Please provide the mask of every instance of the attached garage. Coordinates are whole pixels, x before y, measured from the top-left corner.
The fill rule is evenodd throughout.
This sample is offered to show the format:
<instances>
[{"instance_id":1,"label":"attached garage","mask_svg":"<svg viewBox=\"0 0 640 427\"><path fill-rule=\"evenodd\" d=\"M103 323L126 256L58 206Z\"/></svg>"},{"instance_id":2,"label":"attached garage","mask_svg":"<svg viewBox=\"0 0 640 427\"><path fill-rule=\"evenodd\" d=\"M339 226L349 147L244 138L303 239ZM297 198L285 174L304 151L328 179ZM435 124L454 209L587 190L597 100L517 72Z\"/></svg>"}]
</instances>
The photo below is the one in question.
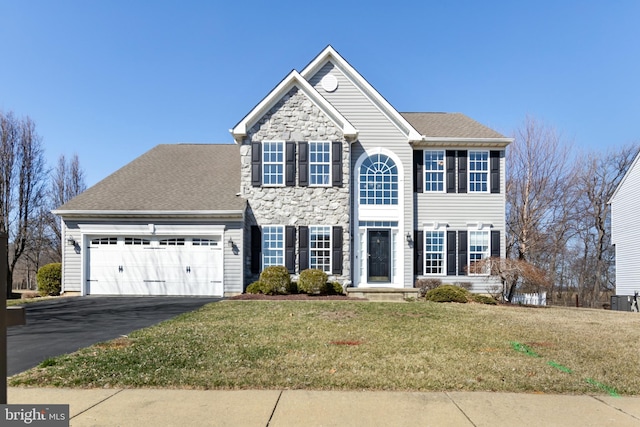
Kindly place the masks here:
<instances>
[{"instance_id":1,"label":"attached garage","mask_svg":"<svg viewBox=\"0 0 640 427\"><path fill-rule=\"evenodd\" d=\"M244 289L243 248L246 201L238 196L240 189L240 154L237 145L216 145L181 144L157 146L53 212L61 217L63 246L62 292L84 295L158 295L227 297L242 293Z\"/></svg>"},{"instance_id":2,"label":"attached garage","mask_svg":"<svg viewBox=\"0 0 640 427\"><path fill-rule=\"evenodd\" d=\"M153 237L121 236L87 236L87 280L86 294L103 295L188 295L223 296L223 256L221 236L209 237L177 237L161 236Z\"/></svg>"}]
</instances>

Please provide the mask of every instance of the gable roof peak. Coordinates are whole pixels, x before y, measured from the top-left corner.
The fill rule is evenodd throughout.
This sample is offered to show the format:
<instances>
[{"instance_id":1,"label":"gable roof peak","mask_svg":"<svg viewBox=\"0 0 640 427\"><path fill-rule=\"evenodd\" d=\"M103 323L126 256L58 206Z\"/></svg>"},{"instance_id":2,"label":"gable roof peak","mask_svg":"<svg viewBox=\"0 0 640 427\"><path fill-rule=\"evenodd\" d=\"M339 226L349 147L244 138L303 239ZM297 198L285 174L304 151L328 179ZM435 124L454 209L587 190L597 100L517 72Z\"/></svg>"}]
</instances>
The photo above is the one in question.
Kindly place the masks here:
<instances>
[{"instance_id":1,"label":"gable roof peak","mask_svg":"<svg viewBox=\"0 0 640 427\"><path fill-rule=\"evenodd\" d=\"M389 118L389 120L405 134L410 142L421 140L421 134L390 104L363 76L329 44L325 49L318 54L300 73L303 78L310 80L326 63L330 62L349 78L360 91L385 115Z\"/></svg>"},{"instance_id":2,"label":"gable roof peak","mask_svg":"<svg viewBox=\"0 0 640 427\"><path fill-rule=\"evenodd\" d=\"M244 138L253 125L259 121L279 100L295 86L299 89L337 124L341 127L344 137L349 140L353 140L357 139L358 131L341 113L311 86L305 78L295 70L293 70L233 128L230 130L237 144L241 144Z\"/></svg>"}]
</instances>

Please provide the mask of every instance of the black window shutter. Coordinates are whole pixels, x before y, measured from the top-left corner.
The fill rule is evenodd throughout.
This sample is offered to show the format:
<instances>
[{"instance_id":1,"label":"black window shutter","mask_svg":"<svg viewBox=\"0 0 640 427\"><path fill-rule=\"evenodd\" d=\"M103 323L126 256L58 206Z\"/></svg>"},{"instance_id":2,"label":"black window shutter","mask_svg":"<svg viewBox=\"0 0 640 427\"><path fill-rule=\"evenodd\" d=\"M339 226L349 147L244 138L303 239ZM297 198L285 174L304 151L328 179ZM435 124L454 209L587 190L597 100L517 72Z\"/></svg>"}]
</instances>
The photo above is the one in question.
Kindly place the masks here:
<instances>
[{"instance_id":1,"label":"black window shutter","mask_svg":"<svg viewBox=\"0 0 640 427\"><path fill-rule=\"evenodd\" d=\"M496 194L500 193L500 159L501 151L490 151L490 180L491 192Z\"/></svg>"},{"instance_id":2,"label":"black window shutter","mask_svg":"<svg viewBox=\"0 0 640 427\"><path fill-rule=\"evenodd\" d=\"M308 142L300 142L298 145L299 154L298 152L298 158L299 186L309 186L309 165L308 146Z\"/></svg>"},{"instance_id":3,"label":"black window shutter","mask_svg":"<svg viewBox=\"0 0 640 427\"><path fill-rule=\"evenodd\" d=\"M456 182L455 175L456 177L455 164L455 151L451 150L446 150L446 193L456 193Z\"/></svg>"},{"instance_id":4,"label":"black window shutter","mask_svg":"<svg viewBox=\"0 0 640 427\"><path fill-rule=\"evenodd\" d=\"M295 273L295 240L296 230L294 226L285 226L285 266L290 273Z\"/></svg>"},{"instance_id":5,"label":"black window shutter","mask_svg":"<svg viewBox=\"0 0 640 427\"><path fill-rule=\"evenodd\" d=\"M298 231L299 233L299 268L300 272L301 272L309 268L309 228L306 226L301 226Z\"/></svg>"},{"instance_id":6,"label":"black window shutter","mask_svg":"<svg viewBox=\"0 0 640 427\"><path fill-rule=\"evenodd\" d=\"M447 275L456 275L456 231L447 231Z\"/></svg>"},{"instance_id":7,"label":"black window shutter","mask_svg":"<svg viewBox=\"0 0 640 427\"><path fill-rule=\"evenodd\" d=\"M296 170L295 163L296 158L295 151L296 146L295 142L286 142L286 169L285 167L286 173L286 186L295 186L295 175Z\"/></svg>"},{"instance_id":8,"label":"black window shutter","mask_svg":"<svg viewBox=\"0 0 640 427\"><path fill-rule=\"evenodd\" d=\"M498 230L491 230L491 257L498 258L500 257L500 231Z\"/></svg>"},{"instance_id":9,"label":"black window shutter","mask_svg":"<svg viewBox=\"0 0 640 427\"><path fill-rule=\"evenodd\" d=\"M424 166L424 150L414 150L413 154L414 180L414 192L421 193L423 192L424 184L424 176L423 172Z\"/></svg>"},{"instance_id":10,"label":"black window shutter","mask_svg":"<svg viewBox=\"0 0 640 427\"><path fill-rule=\"evenodd\" d=\"M262 243L261 238L261 231L259 226L255 225L251 227L251 245L250 243L251 251L251 273L256 274L260 273L261 259L261 247Z\"/></svg>"},{"instance_id":11,"label":"black window shutter","mask_svg":"<svg viewBox=\"0 0 640 427\"><path fill-rule=\"evenodd\" d=\"M458 234L458 275L467 275L466 266L467 268L467 250L468 252L467 243L467 235L468 235L467 231L459 231Z\"/></svg>"},{"instance_id":12,"label":"black window shutter","mask_svg":"<svg viewBox=\"0 0 640 427\"><path fill-rule=\"evenodd\" d=\"M342 274L343 266L343 228L340 226L334 226L332 229L333 238L332 247L332 274Z\"/></svg>"},{"instance_id":13,"label":"black window shutter","mask_svg":"<svg viewBox=\"0 0 640 427\"><path fill-rule=\"evenodd\" d=\"M261 142L251 142L251 174L252 186L257 187L261 186L262 182L262 170L261 147Z\"/></svg>"},{"instance_id":14,"label":"black window shutter","mask_svg":"<svg viewBox=\"0 0 640 427\"><path fill-rule=\"evenodd\" d=\"M457 152L458 160L458 193L467 193L467 150L460 150Z\"/></svg>"},{"instance_id":15,"label":"black window shutter","mask_svg":"<svg viewBox=\"0 0 640 427\"><path fill-rule=\"evenodd\" d=\"M424 274L424 231L415 230L414 233L415 238L414 247L414 272L416 275L420 275Z\"/></svg>"},{"instance_id":16,"label":"black window shutter","mask_svg":"<svg viewBox=\"0 0 640 427\"><path fill-rule=\"evenodd\" d=\"M334 141L332 144L332 165L332 185L335 187L342 187L343 183L342 169L342 143L338 141Z\"/></svg>"}]
</instances>

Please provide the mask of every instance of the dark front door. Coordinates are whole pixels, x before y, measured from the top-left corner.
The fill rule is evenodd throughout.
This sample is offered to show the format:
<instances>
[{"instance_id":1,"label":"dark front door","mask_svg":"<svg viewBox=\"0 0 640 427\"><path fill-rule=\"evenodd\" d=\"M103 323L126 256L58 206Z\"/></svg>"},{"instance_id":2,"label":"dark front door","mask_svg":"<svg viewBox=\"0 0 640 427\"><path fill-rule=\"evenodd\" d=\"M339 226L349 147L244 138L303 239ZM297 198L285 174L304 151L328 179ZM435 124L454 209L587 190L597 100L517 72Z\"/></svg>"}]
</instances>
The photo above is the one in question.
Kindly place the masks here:
<instances>
[{"instance_id":1,"label":"dark front door","mask_svg":"<svg viewBox=\"0 0 640 427\"><path fill-rule=\"evenodd\" d=\"M390 251L391 247L390 242L390 230L368 230L368 282L390 282Z\"/></svg>"}]
</instances>

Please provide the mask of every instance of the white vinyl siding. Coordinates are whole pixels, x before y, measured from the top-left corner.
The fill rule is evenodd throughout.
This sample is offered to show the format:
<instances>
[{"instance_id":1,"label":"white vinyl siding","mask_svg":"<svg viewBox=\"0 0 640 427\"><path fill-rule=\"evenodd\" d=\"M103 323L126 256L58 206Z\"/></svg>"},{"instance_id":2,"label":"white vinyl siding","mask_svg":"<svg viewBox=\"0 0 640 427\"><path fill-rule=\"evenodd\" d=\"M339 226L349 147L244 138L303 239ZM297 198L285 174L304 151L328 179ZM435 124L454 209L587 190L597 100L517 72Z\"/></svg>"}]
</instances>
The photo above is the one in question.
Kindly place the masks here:
<instances>
[{"instance_id":1,"label":"white vinyl siding","mask_svg":"<svg viewBox=\"0 0 640 427\"><path fill-rule=\"evenodd\" d=\"M62 241L62 292L82 292L81 278L82 272L82 259L81 255L82 249L82 241L80 232L77 227L77 223L73 221L62 221L62 228L63 232ZM68 237L72 237L76 241L76 245L70 245L66 242Z\"/></svg>"},{"instance_id":2,"label":"white vinyl siding","mask_svg":"<svg viewBox=\"0 0 640 427\"><path fill-rule=\"evenodd\" d=\"M616 288L616 295L634 296L634 292L640 292L640 272L638 256L638 243L640 239L640 228L637 221L638 209L640 205L640 156L638 156L617 189L611 201L611 234L612 242L615 246Z\"/></svg>"},{"instance_id":3,"label":"white vinyl siding","mask_svg":"<svg viewBox=\"0 0 640 427\"><path fill-rule=\"evenodd\" d=\"M500 194L494 194L489 192L479 193L444 193L432 192L416 193L416 222L420 228L426 224L432 224L437 223L446 224L447 230L460 231L468 230L471 224L484 224L491 227L490 230L500 231L500 253L504 254L506 249L505 236L505 160L503 156L500 160ZM485 275L447 276L445 271L441 277L450 282L471 282L473 292L489 293L501 285L499 279Z\"/></svg>"}]
</instances>

